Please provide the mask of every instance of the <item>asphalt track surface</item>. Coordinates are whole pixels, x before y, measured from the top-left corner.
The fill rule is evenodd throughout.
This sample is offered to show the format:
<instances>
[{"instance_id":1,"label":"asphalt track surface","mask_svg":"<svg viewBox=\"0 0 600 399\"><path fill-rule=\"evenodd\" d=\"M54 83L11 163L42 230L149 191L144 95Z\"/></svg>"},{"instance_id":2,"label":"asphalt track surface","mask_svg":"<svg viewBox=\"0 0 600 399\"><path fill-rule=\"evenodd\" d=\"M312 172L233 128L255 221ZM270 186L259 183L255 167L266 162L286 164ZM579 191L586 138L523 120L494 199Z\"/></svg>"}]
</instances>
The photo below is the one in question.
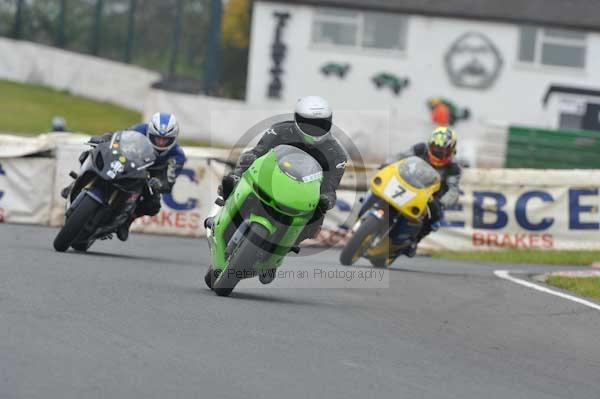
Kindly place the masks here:
<instances>
[{"instance_id":1,"label":"asphalt track surface","mask_svg":"<svg viewBox=\"0 0 600 399\"><path fill-rule=\"evenodd\" d=\"M389 273L389 288L372 289L280 288L256 288L249 282L240 285L229 299L217 297L204 286L203 279L208 263L206 242L201 240L133 235L126 244L115 241L97 243L89 254L57 254L50 248L55 229L0 225L0 398L362 398L528 398L599 398L600 390L600 312L569 301L529 289L495 277L493 271L499 268L536 272L553 268L497 266L422 259L404 260ZM285 269L337 268L338 251L288 259Z\"/></svg>"}]
</instances>

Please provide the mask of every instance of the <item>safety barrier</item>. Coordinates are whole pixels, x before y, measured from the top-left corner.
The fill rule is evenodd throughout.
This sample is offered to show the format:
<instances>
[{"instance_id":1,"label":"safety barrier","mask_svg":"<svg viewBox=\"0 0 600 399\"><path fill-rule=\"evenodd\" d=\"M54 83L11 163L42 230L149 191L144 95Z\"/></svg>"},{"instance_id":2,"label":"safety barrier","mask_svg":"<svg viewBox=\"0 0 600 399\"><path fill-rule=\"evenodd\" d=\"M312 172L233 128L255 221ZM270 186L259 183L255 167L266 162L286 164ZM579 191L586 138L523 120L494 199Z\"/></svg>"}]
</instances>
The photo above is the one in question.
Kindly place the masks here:
<instances>
[{"instance_id":1,"label":"safety barrier","mask_svg":"<svg viewBox=\"0 0 600 399\"><path fill-rule=\"evenodd\" d=\"M465 169L461 184L461 200L457 206L447 210L442 227L423 242L425 249L475 250L489 250L505 248L534 249L564 249L583 250L600 249L600 170ZM43 148L47 151L50 142L51 155L47 158L36 156L8 157L0 151L0 220L9 223L25 223L58 226L63 222L64 201L59 195L60 190L70 182L68 171L78 169L78 155L84 148L85 136L51 135L39 139L44 145L31 144L30 148ZM163 197L163 208L157 216L140 218L132 227L137 232L199 237L205 234L202 222L214 207L213 202L219 181L226 167L214 159L227 159L227 150L187 148L189 160L172 193ZM338 204L328 213L324 227L315 243L330 245L343 243L345 234L354 222L361 193L343 189L338 192Z\"/></svg>"}]
</instances>

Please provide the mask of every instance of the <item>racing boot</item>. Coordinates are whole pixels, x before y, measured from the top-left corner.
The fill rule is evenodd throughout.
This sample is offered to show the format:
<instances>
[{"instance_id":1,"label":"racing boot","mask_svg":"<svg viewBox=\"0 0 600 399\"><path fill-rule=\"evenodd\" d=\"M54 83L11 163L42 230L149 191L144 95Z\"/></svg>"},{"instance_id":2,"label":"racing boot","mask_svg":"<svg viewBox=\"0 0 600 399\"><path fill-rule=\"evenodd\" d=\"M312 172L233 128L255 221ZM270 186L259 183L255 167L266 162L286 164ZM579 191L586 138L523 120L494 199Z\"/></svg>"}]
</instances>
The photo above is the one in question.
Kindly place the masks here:
<instances>
[{"instance_id":1,"label":"racing boot","mask_svg":"<svg viewBox=\"0 0 600 399\"><path fill-rule=\"evenodd\" d=\"M412 242L406 249L405 248L404 255L410 258L412 258L416 256L416 253L418 244L416 242Z\"/></svg>"},{"instance_id":2,"label":"racing boot","mask_svg":"<svg viewBox=\"0 0 600 399\"><path fill-rule=\"evenodd\" d=\"M427 236L432 230L435 231L438 229L432 225L429 225L428 227L421 229L421 230L417 235L412 243L405 249L404 254L406 256L410 258L412 258L416 256L417 248L421 240Z\"/></svg>"},{"instance_id":3,"label":"racing boot","mask_svg":"<svg viewBox=\"0 0 600 399\"><path fill-rule=\"evenodd\" d=\"M128 240L129 234L129 230L132 223L135 219L136 218L130 218L127 222L123 223L117 230L117 235L118 239L124 242Z\"/></svg>"}]
</instances>

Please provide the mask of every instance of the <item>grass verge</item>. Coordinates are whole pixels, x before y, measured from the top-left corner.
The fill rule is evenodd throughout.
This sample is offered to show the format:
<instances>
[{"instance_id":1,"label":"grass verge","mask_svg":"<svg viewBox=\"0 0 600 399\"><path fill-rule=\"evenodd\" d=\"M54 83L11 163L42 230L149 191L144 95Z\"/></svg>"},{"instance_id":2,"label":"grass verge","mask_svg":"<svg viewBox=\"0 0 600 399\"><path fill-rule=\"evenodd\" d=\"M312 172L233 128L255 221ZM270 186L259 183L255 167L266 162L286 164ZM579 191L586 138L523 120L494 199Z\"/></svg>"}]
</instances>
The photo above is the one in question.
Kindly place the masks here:
<instances>
[{"instance_id":1,"label":"grass verge","mask_svg":"<svg viewBox=\"0 0 600 399\"><path fill-rule=\"evenodd\" d=\"M94 134L99 134L136 124L141 121L141 114L136 111L120 107L109 103L91 100L83 97L72 95L64 91L59 91L46 87L0 80L0 129L5 132L27 135L35 135L48 132L51 127L51 121L54 116L61 115L66 119L69 130Z\"/></svg>"},{"instance_id":2,"label":"grass verge","mask_svg":"<svg viewBox=\"0 0 600 399\"><path fill-rule=\"evenodd\" d=\"M487 262L522 264L589 265L600 260L600 251L547 251L525 250L504 250L506 251L472 252L465 252L443 251L433 253L432 257L464 261Z\"/></svg>"},{"instance_id":3,"label":"grass verge","mask_svg":"<svg viewBox=\"0 0 600 399\"><path fill-rule=\"evenodd\" d=\"M596 300L600 300L600 277L574 277L552 276L548 276L546 283L555 287L570 291L579 295L591 298Z\"/></svg>"},{"instance_id":4,"label":"grass verge","mask_svg":"<svg viewBox=\"0 0 600 399\"><path fill-rule=\"evenodd\" d=\"M70 131L79 132L94 135L125 128L140 123L142 116L139 112L108 103L97 101L38 85L24 84L4 80L0 80L0 131L10 133L29 136L48 132L51 127L51 121L54 116L59 115L65 118ZM180 139L180 144L184 146L192 146L209 147L214 146L208 141Z\"/></svg>"}]
</instances>

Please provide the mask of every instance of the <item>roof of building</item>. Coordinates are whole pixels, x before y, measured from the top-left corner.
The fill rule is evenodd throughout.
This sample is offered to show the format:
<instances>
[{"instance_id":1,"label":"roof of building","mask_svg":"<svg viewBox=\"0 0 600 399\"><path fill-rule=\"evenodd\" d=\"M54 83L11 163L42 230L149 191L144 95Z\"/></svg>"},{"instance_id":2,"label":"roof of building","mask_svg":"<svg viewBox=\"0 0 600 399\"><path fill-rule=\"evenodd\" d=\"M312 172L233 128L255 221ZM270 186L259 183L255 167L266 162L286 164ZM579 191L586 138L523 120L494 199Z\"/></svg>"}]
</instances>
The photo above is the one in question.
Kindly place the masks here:
<instances>
[{"instance_id":1,"label":"roof of building","mask_svg":"<svg viewBox=\"0 0 600 399\"><path fill-rule=\"evenodd\" d=\"M383 11L436 16L497 21L560 27L587 30L600 30L600 0L268 0L276 2L292 4L305 4L322 6L352 8L367 10Z\"/></svg>"}]
</instances>

